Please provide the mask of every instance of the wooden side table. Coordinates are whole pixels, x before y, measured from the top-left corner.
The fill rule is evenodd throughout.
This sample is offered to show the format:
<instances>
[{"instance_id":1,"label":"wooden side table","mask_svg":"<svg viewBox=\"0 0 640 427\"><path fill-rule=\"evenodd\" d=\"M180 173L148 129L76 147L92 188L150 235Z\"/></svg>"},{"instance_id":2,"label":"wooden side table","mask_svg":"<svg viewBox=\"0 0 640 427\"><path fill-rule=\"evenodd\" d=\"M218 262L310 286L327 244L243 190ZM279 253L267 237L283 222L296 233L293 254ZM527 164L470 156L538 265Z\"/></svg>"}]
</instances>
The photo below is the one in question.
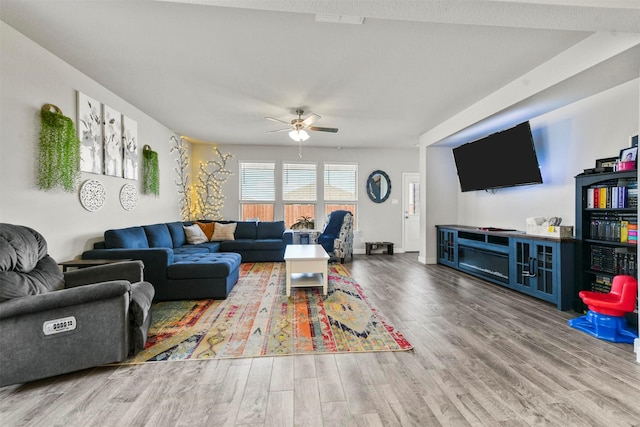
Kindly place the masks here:
<instances>
[{"instance_id":1,"label":"wooden side table","mask_svg":"<svg viewBox=\"0 0 640 427\"><path fill-rule=\"evenodd\" d=\"M86 259L88 260L80 259L75 260L71 260L58 263L58 265L62 267L62 271L65 272L69 268L83 268L108 264L121 262L126 261L130 261L130 259Z\"/></svg>"},{"instance_id":2,"label":"wooden side table","mask_svg":"<svg viewBox=\"0 0 640 427\"><path fill-rule=\"evenodd\" d=\"M385 252L390 255L393 255L393 249L394 243L390 242L365 242L366 252L367 255L371 255L371 251L379 249L381 247L386 247L387 251Z\"/></svg>"}]
</instances>

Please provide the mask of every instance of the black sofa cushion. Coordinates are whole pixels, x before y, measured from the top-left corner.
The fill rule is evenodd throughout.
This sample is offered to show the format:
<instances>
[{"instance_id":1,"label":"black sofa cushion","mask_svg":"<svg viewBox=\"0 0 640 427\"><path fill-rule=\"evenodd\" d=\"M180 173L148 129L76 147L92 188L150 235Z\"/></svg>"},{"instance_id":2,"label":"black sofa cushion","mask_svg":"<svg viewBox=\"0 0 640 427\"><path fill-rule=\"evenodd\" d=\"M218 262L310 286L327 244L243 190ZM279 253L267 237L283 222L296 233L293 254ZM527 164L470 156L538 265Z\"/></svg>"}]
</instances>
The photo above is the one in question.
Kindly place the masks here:
<instances>
[{"instance_id":1,"label":"black sofa cushion","mask_svg":"<svg viewBox=\"0 0 640 427\"><path fill-rule=\"evenodd\" d=\"M235 239L256 239L256 221L237 221L236 224L236 229L234 233Z\"/></svg>"},{"instance_id":2,"label":"black sofa cushion","mask_svg":"<svg viewBox=\"0 0 640 427\"><path fill-rule=\"evenodd\" d=\"M259 222L257 226L257 231L256 238L260 240L263 239L276 239L283 240L283 234L285 230L285 226L284 221L274 221L272 222Z\"/></svg>"},{"instance_id":3,"label":"black sofa cushion","mask_svg":"<svg viewBox=\"0 0 640 427\"><path fill-rule=\"evenodd\" d=\"M105 231L104 235L105 237L105 247L108 249L127 248L125 249L140 248L149 248L147 237L142 227L138 226L137 227L133 227L118 229L113 229Z\"/></svg>"},{"instance_id":4,"label":"black sofa cushion","mask_svg":"<svg viewBox=\"0 0 640 427\"><path fill-rule=\"evenodd\" d=\"M266 250L280 250L284 249L285 245L282 239L263 239L261 240L257 240L253 242L252 249L255 250L263 251Z\"/></svg>"},{"instance_id":5,"label":"black sofa cushion","mask_svg":"<svg viewBox=\"0 0 640 427\"><path fill-rule=\"evenodd\" d=\"M220 250L223 252L239 252L248 251L252 250L254 241L253 239L240 239L237 240L220 241Z\"/></svg>"},{"instance_id":6,"label":"black sofa cushion","mask_svg":"<svg viewBox=\"0 0 640 427\"><path fill-rule=\"evenodd\" d=\"M180 247L186 244L186 236L183 227L185 225L190 225L190 223L184 223L180 221L172 222L166 224L171 236L173 243L173 247L176 248Z\"/></svg>"},{"instance_id":7,"label":"black sofa cushion","mask_svg":"<svg viewBox=\"0 0 640 427\"><path fill-rule=\"evenodd\" d=\"M143 228L147 237L149 247L155 247L172 248L173 244L172 237L166 224L162 223L160 224L156 224L143 226Z\"/></svg>"}]
</instances>

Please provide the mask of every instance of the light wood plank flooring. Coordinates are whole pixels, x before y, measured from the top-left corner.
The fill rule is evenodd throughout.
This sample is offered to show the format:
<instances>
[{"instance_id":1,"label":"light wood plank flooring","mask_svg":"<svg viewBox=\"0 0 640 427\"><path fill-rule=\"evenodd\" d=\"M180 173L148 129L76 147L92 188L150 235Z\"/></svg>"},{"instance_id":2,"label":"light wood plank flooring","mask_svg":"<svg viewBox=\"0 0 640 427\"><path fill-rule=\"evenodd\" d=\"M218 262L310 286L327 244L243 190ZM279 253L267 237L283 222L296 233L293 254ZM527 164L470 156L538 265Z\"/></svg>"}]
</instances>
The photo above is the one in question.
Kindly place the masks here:
<instances>
[{"instance_id":1,"label":"light wood plank flooring","mask_svg":"<svg viewBox=\"0 0 640 427\"><path fill-rule=\"evenodd\" d=\"M355 256L354 261L345 264L370 298L415 347L413 351L181 362L165 362L123 367L102 367L26 384L0 388L0 426L394 426L398 425L433 426L640 426L640 364L636 363L632 345L607 343L567 327L566 321L578 314L558 311L554 306L440 266L419 265L416 254Z\"/></svg>"}]
</instances>

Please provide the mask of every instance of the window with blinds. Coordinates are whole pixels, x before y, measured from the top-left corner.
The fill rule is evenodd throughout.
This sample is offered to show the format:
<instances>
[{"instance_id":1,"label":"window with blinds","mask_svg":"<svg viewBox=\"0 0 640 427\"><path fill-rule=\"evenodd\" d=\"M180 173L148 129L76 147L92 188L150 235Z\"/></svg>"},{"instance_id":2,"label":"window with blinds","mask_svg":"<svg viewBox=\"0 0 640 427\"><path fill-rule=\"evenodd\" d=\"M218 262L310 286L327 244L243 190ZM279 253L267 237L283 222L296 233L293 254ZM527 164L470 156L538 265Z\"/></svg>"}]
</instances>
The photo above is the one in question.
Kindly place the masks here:
<instances>
[{"instance_id":1,"label":"window with blinds","mask_svg":"<svg viewBox=\"0 0 640 427\"><path fill-rule=\"evenodd\" d=\"M317 200L317 164L313 163L282 163L282 191L284 206L284 218L286 226L290 228L303 219L314 219L315 215L315 204Z\"/></svg>"},{"instance_id":2,"label":"window with blinds","mask_svg":"<svg viewBox=\"0 0 640 427\"><path fill-rule=\"evenodd\" d=\"M240 201L275 201L275 163L259 162L240 162Z\"/></svg>"},{"instance_id":3,"label":"window with blinds","mask_svg":"<svg viewBox=\"0 0 640 427\"><path fill-rule=\"evenodd\" d=\"M353 202L357 201L357 176L358 168L357 164L324 164L324 201L349 201Z\"/></svg>"},{"instance_id":4,"label":"window with blinds","mask_svg":"<svg viewBox=\"0 0 640 427\"><path fill-rule=\"evenodd\" d=\"M283 163L282 176L283 201L287 202L292 201L316 202L317 198L317 165L313 163Z\"/></svg>"},{"instance_id":5,"label":"window with blinds","mask_svg":"<svg viewBox=\"0 0 640 427\"><path fill-rule=\"evenodd\" d=\"M275 189L275 163L271 162L239 162L240 176L240 216L242 220L249 220L274 221Z\"/></svg>"},{"instance_id":6,"label":"window with blinds","mask_svg":"<svg viewBox=\"0 0 640 427\"><path fill-rule=\"evenodd\" d=\"M354 222L353 227L357 230L357 184L358 180L357 176L358 168L357 164L327 164L324 164L324 191L325 219L332 212L336 210L347 210L352 213Z\"/></svg>"}]
</instances>

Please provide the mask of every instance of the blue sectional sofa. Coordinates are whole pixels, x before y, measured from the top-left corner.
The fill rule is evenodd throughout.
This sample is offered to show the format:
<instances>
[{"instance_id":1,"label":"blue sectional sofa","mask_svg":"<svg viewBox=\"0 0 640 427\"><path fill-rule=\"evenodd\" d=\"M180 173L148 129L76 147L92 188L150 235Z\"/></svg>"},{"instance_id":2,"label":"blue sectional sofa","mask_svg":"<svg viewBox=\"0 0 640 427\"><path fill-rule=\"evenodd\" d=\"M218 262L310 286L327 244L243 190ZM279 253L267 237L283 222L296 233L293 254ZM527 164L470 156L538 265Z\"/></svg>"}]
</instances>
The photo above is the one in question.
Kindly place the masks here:
<instances>
[{"instance_id":1,"label":"blue sectional sofa","mask_svg":"<svg viewBox=\"0 0 640 427\"><path fill-rule=\"evenodd\" d=\"M238 279L240 262L278 262L284 260L285 242L285 229L283 221L262 222L244 221L219 221L226 224L237 223L233 240L212 241L196 244L188 244L184 228L195 223L177 221L173 222L138 226L104 231L104 241L94 243L94 249L86 251L82 254L82 259L131 259L144 261L144 279L155 286L155 301L168 300L226 298Z\"/></svg>"}]
</instances>

